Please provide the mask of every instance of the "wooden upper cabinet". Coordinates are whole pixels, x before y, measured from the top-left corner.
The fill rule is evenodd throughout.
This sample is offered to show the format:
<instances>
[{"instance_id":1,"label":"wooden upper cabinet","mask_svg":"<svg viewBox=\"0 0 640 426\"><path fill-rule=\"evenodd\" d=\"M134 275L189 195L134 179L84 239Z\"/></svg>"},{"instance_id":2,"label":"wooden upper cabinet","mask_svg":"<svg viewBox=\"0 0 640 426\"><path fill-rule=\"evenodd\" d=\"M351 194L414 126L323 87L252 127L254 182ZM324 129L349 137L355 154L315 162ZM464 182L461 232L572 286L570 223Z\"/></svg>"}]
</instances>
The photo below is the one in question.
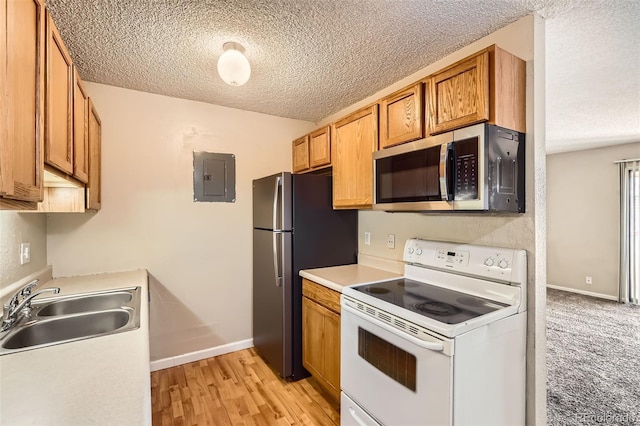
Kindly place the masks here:
<instances>
[{"instance_id":1,"label":"wooden upper cabinet","mask_svg":"<svg viewBox=\"0 0 640 426\"><path fill-rule=\"evenodd\" d=\"M330 127L324 127L326 128L319 129L313 132L309 136L309 151L310 165L311 169L331 165L331 158Z\"/></svg>"},{"instance_id":2,"label":"wooden upper cabinet","mask_svg":"<svg viewBox=\"0 0 640 426\"><path fill-rule=\"evenodd\" d=\"M73 162L73 102L72 98L73 72L72 62L65 45L49 13L47 13L46 32L46 125L47 128L45 142L46 163L70 175L74 173Z\"/></svg>"},{"instance_id":3,"label":"wooden upper cabinet","mask_svg":"<svg viewBox=\"0 0 640 426\"><path fill-rule=\"evenodd\" d=\"M525 103L526 75L525 62L494 45L474 55L455 63L430 77L428 87L428 121L427 126L432 134L448 131L484 121L514 130L525 132Z\"/></svg>"},{"instance_id":4,"label":"wooden upper cabinet","mask_svg":"<svg viewBox=\"0 0 640 426\"><path fill-rule=\"evenodd\" d=\"M89 155L88 144L89 140L88 135L89 103L89 99L88 94L80 78L77 70L74 65L73 96L73 137L74 145L73 165L74 171L73 176L84 183L88 183L88 173Z\"/></svg>"},{"instance_id":5,"label":"wooden upper cabinet","mask_svg":"<svg viewBox=\"0 0 640 426\"><path fill-rule=\"evenodd\" d=\"M101 207L101 148L102 126L100 118L90 98L88 102L89 113L88 118L88 143L89 157L88 170L89 174L88 179L88 183L86 189L86 208L90 210L99 210Z\"/></svg>"},{"instance_id":6,"label":"wooden upper cabinet","mask_svg":"<svg viewBox=\"0 0 640 426\"><path fill-rule=\"evenodd\" d=\"M333 178L333 208L368 208L372 206L373 200L373 164L372 153L378 149L378 104L357 111L332 125L332 136L331 140L332 150Z\"/></svg>"},{"instance_id":7,"label":"wooden upper cabinet","mask_svg":"<svg viewBox=\"0 0 640 426\"><path fill-rule=\"evenodd\" d=\"M526 62L514 55L494 45L487 49L489 54L490 104L490 110L489 123L521 132L526 134Z\"/></svg>"},{"instance_id":8,"label":"wooden upper cabinet","mask_svg":"<svg viewBox=\"0 0 640 426\"><path fill-rule=\"evenodd\" d=\"M432 122L431 127L434 134L489 120L489 56L487 51L457 63L433 76L429 101L433 104L430 109Z\"/></svg>"},{"instance_id":9,"label":"wooden upper cabinet","mask_svg":"<svg viewBox=\"0 0 640 426\"><path fill-rule=\"evenodd\" d=\"M424 137L424 120L423 83L421 82L416 84L395 93L385 98L380 101L380 149L396 145L418 139Z\"/></svg>"},{"instance_id":10,"label":"wooden upper cabinet","mask_svg":"<svg viewBox=\"0 0 640 426\"><path fill-rule=\"evenodd\" d=\"M292 168L294 173L298 173L309 169L309 136L304 136L304 137L294 140L292 144Z\"/></svg>"},{"instance_id":11,"label":"wooden upper cabinet","mask_svg":"<svg viewBox=\"0 0 640 426\"><path fill-rule=\"evenodd\" d=\"M35 209L37 202L42 200L43 192L44 67L45 27L45 12L43 2L39 0L0 0L0 100L0 209Z\"/></svg>"},{"instance_id":12,"label":"wooden upper cabinet","mask_svg":"<svg viewBox=\"0 0 640 426\"><path fill-rule=\"evenodd\" d=\"M327 167L331 165L331 148L330 127L326 127L317 130L292 142L293 170L294 173L303 173Z\"/></svg>"}]
</instances>

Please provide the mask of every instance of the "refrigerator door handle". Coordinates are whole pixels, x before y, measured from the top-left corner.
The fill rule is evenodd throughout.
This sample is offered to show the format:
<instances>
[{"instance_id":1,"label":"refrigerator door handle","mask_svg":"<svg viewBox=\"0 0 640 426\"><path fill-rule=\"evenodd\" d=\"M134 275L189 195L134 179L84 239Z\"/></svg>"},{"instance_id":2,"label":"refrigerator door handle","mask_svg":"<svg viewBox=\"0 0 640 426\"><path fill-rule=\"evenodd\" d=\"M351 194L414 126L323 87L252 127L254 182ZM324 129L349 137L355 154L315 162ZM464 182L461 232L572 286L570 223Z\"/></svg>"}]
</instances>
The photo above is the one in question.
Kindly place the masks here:
<instances>
[{"instance_id":1,"label":"refrigerator door handle","mask_svg":"<svg viewBox=\"0 0 640 426\"><path fill-rule=\"evenodd\" d=\"M275 283L276 287L282 287L284 280L282 269L282 260L281 262L282 254L282 233L278 232L273 232L273 255L275 278Z\"/></svg>"},{"instance_id":2,"label":"refrigerator door handle","mask_svg":"<svg viewBox=\"0 0 640 426\"><path fill-rule=\"evenodd\" d=\"M281 187L282 185L281 176L277 176L275 181L275 185L273 197L273 231L281 230L280 224L278 222L278 209L279 203L281 196ZM282 218L279 219L282 221Z\"/></svg>"}]
</instances>

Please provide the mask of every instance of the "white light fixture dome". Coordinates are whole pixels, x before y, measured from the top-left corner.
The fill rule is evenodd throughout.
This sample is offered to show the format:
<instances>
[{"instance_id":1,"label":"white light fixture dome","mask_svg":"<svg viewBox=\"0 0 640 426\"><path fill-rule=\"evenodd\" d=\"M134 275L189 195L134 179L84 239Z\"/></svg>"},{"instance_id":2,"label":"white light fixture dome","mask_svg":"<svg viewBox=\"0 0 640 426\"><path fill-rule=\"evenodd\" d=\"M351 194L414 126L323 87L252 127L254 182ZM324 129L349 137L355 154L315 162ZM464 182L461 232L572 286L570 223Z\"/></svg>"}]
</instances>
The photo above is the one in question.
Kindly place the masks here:
<instances>
[{"instance_id":1,"label":"white light fixture dome","mask_svg":"<svg viewBox=\"0 0 640 426\"><path fill-rule=\"evenodd\" d=\"M223 81L228 84L234 86L240 86L244 84L249 80L251 73L250 63L243 53L244 49L241 45L233 42L228 42L223 45L224 51L218 60L217 66L218 72Z\"/></svg>"}]
</instances>

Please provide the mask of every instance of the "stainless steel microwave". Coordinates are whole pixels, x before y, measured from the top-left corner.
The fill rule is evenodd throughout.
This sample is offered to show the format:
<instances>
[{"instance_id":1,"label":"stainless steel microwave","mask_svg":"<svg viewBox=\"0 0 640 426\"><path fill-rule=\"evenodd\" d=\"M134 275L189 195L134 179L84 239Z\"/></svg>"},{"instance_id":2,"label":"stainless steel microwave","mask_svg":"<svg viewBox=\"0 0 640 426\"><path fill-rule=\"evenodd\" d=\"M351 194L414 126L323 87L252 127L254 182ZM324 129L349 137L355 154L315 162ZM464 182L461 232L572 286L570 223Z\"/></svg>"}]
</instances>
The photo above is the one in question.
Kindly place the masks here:
<instances>
[{"instance_id":1,"label":"stainless steel microwave","mask_svg":"<svg viewBox=\"0 0 640 426\"><path fill-rule=\"evenodd\" d=\"M374 209L389 211L486 211L523 213L525 209L525 134L496 126L482 123L439 135L385 149L374 153Z\"/></svg>"}]
</instances>

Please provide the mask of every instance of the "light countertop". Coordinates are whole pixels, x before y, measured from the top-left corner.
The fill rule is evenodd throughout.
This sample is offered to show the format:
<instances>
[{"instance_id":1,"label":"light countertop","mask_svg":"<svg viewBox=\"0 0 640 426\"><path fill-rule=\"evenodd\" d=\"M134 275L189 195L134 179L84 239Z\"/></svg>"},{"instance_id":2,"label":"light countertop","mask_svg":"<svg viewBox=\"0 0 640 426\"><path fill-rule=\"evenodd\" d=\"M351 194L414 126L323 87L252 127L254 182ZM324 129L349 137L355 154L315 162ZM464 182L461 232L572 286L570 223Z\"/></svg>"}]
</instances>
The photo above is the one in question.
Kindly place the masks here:
<instances>
[{"instance_id":1,"label":"light countertop","mask_svg":"<svg viewBox=\"0 0 640 426\"><path fill-rule=\"evenodd\" d=\"M138 271L60 278L39 285L38 289L55 286L61 288L60 295L137 286L141 286L140 327L135 330L0 356L0 425L151 425L149 347L148 273L142 269Z\"/></svg>"},{"instance_id":2,"label":"light countertop","mask_svg":"<svg viewBox=\"0 0 640 426\"><path fill-rule=\"evenodd\" d=\"M343 287L353 285L385 281L401 277L402 274L397 273L358 264L322 268L310 269L300 271L300 276L339 292L342 292Z\"/></svg>"}]
</instances>

